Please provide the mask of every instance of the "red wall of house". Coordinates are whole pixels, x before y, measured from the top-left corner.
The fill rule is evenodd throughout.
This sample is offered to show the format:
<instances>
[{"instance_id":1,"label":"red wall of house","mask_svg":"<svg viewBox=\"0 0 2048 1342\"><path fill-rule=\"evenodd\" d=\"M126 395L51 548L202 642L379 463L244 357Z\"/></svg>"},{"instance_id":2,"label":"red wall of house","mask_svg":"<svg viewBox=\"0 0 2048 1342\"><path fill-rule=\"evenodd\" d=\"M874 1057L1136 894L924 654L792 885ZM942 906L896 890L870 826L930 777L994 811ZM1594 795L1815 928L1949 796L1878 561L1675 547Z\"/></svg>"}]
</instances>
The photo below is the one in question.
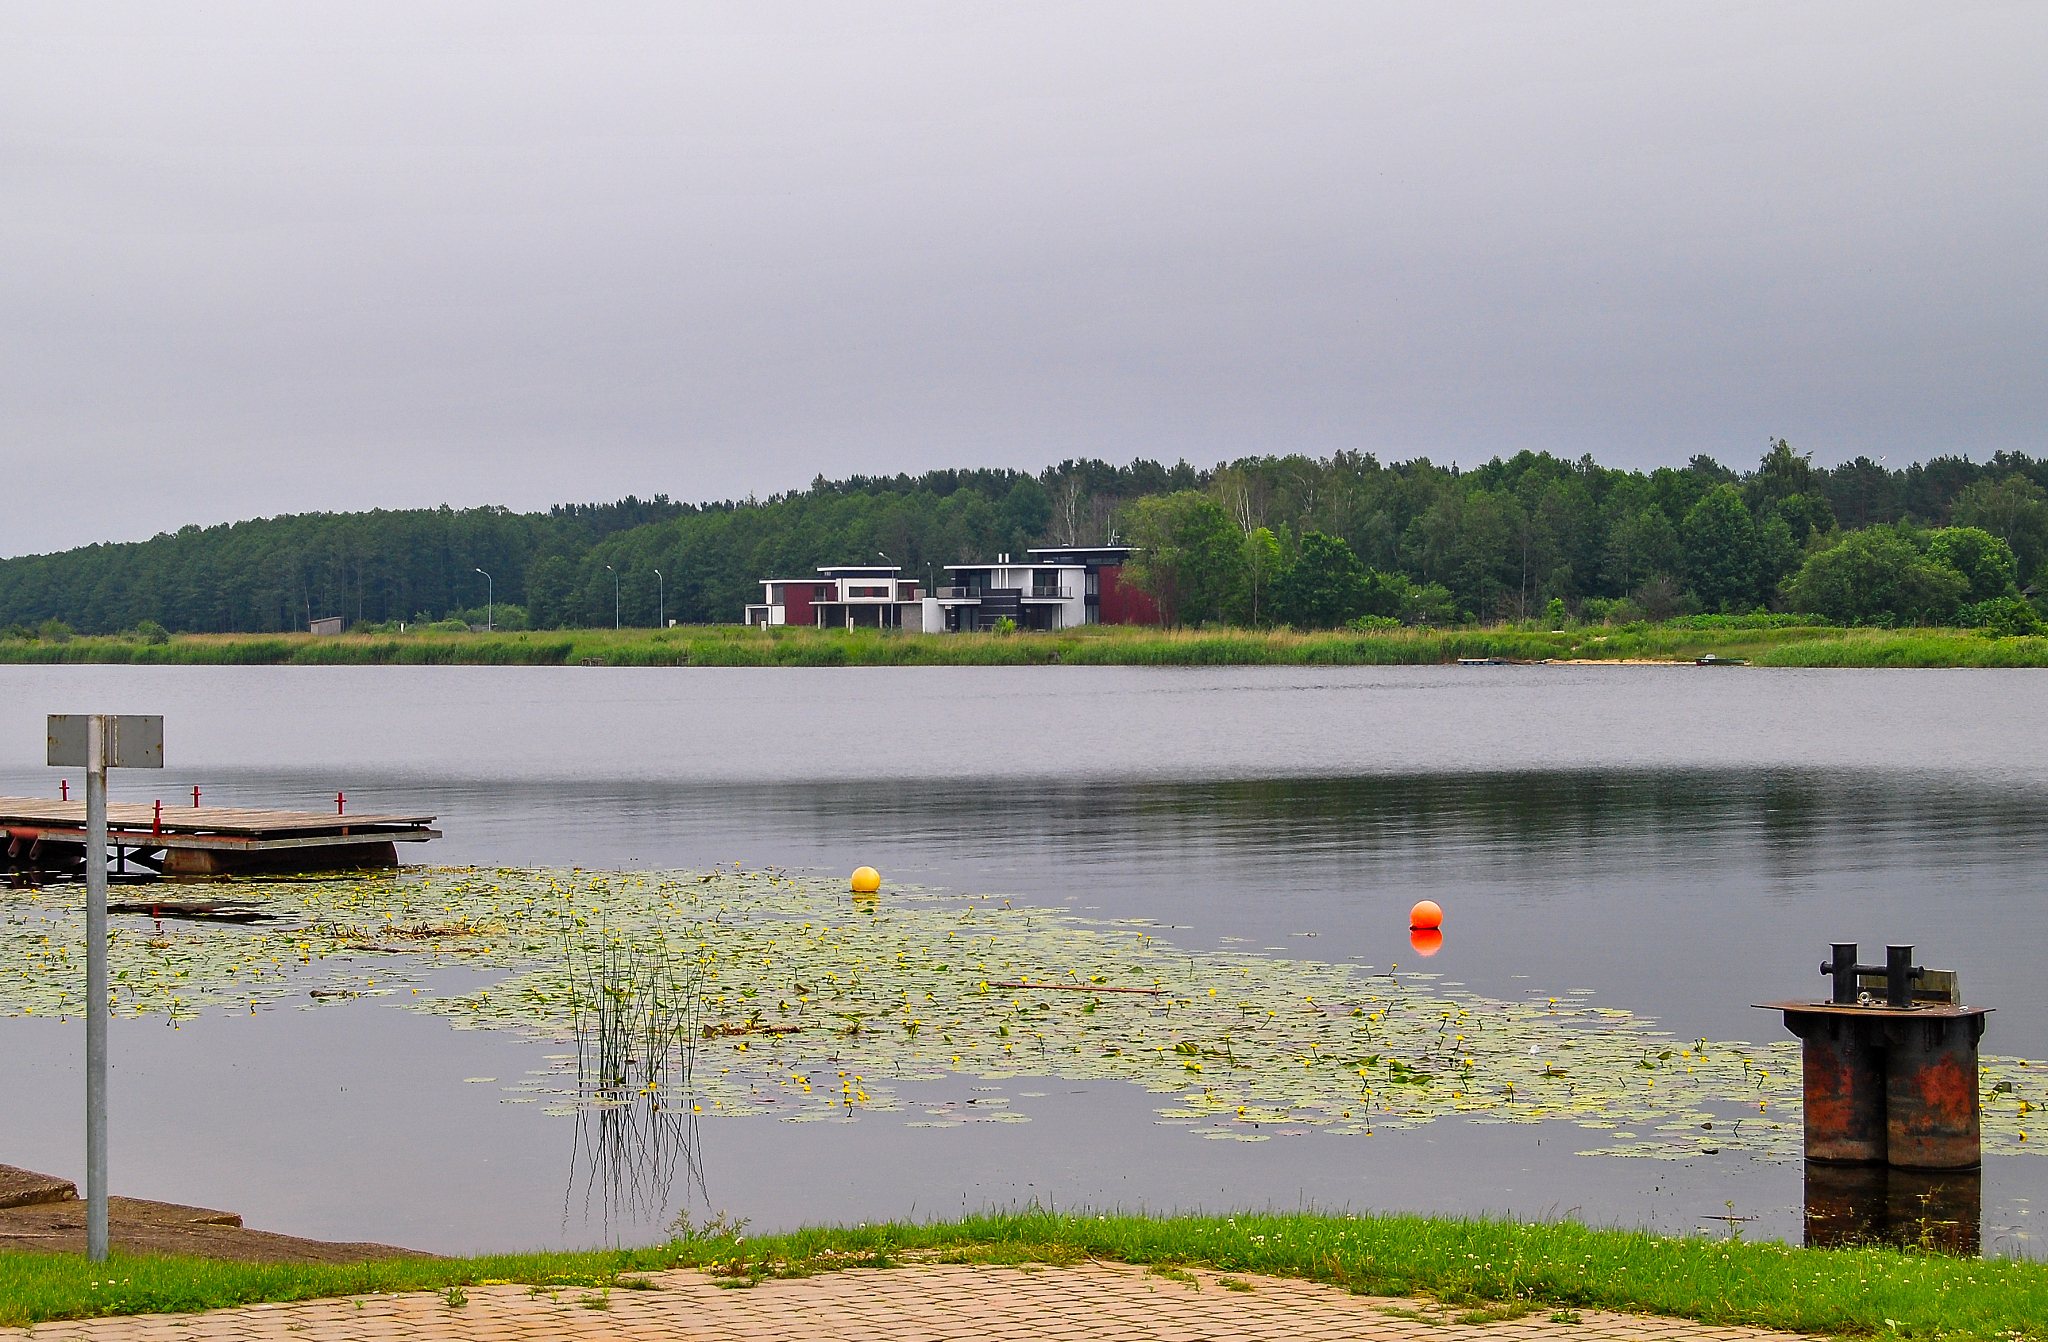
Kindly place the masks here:
<instances>
[{"instance_id":1,"label":"red wall of house","mask_svg":"<svg viewBox=\"0 0 2048 1342\"><path fill-rule=\"evenodd\" d=\"M1148 594L1121 581L1121 566L1104 566L1099 570L1098 579L1099 596L1098 617L1102 624L1159 624L1160 617L1155 603Z\"/></svg>"},{"instance_id":2,"label":"red wall of house","mask_svg":"<svg viewBox=\"0 0 2048 1342\"><path fill-rule=\"evenodd\" d=\"M808 625L814 623L811 599L814 584L792 582L785 585L785 623L791 625Z\"/></svg>"}]
</instances>

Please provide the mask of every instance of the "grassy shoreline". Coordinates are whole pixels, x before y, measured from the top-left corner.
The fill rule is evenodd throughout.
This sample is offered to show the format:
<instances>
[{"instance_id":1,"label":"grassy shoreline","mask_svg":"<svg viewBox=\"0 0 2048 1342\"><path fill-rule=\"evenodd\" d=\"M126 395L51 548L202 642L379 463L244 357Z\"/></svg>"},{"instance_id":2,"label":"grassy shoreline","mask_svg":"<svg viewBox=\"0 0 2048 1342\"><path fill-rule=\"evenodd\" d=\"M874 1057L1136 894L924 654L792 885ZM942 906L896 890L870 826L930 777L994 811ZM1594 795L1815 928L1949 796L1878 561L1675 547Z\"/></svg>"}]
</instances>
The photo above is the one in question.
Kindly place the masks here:
<instances>
[{"instance_id":1,"label":"grassy shoreline","mask_svg":"<svg viewBox=\"0 0 2048 1342\"><path fill-rule=\"evenodd\" d=\"M658 630L371 634L180 635L156 644L131 636L81 636L65 641L0 640L0 664L281 665L556 665L612 667L1002 665L1443 665L1469 658L1607 663L1690 662L1709 654L1772 667L1979 668L2048 666L2048 638L1988 638L1975 631L1954 629L1847 629L1835 627L1693 628L1682 622L1648 626L1587 626L1559 632L1500 627L1451 630L1324 631L1182 630L1100 626L1043 634L941 636L790 628L766 632L739 626L703 626Z\"/></svg>"},{"instance_id":2,"label":"grassy shoreline","mask_svg":"<svg viewBox=\"0 0 2048 1342\"><path fill-rule=\"evenodd\" d=\"M0 1252L0 1326L88 1316L189 1311L233 1305L503 1282L599 1291L633 1286L633 1275L682 1267L703 1268L741 1287L772 1277L930 1261L1069 1263L1092 1257L1144 1265L1194 1266L1335 1283L1366 1295L1419 1295L1467 1312L1473 1322L1542 1310L1599 1308L1823 1334L1983 1340L2048 1337L2048 1263L1965 1259L1884 1248L1812 1249L1703 1237L1673 1238L1564 1223L1530 1224L1504 1220L1317 1214L1164 1217L1025 1213L971 1217L955 1222L813 1229L756 1239L702 1238L631 1250L390 1261L351 1266L266 1265L122 1256L96 1267L76 1255Z\"/></svg>"}]
</instances>

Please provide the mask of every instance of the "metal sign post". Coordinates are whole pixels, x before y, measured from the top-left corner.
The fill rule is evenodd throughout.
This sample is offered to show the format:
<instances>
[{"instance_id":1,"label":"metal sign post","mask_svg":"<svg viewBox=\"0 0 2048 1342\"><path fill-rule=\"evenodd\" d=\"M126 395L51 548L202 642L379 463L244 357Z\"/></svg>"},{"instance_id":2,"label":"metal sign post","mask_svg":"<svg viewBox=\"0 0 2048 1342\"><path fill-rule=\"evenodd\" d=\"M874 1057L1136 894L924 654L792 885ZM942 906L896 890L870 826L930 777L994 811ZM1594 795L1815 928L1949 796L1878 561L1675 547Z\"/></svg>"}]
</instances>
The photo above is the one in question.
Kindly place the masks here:
<instances>
[{"instance_id":1,"label":"metal sign post","mask_svg":"<svg viewBox=\"0 0 2048 1342\"><path fill-rule=\"evenodd\" d=\"M89 1261L104 1262L108 1253L108 1161L107 1062L109 983L107 960L107 851L106 770L110 767L163 767L162 720L161 716L49 715L47 721L47 763L52 766L82 767L86 770L87 976L86 1009L87 1047L87 1247Z\"/></svg>"}]
</instances>

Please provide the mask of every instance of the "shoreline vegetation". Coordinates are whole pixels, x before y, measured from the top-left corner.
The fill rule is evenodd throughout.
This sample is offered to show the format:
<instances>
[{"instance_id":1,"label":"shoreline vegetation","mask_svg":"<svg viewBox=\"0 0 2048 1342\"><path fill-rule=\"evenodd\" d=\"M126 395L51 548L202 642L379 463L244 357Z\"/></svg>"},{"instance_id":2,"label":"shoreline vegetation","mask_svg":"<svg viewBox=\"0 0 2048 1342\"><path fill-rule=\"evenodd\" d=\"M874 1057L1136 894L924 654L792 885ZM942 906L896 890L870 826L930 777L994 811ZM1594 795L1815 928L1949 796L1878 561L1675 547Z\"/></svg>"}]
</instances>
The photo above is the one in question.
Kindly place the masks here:
<instances>
[{"instance_id":1,"label":"shoreline vegetation","mask_svg":"<svg viewBox=\"0 0 2048 1342\"><path fill-rule=\"evenodd\" d=\"M1174 667L1270 665L1442 665L1477 659L1514 663L1681 664L1711 657L1765 667L1886 668L2048 667L2048 636L1990 637L1982 630L1950 628L1851 628L1772 617L1694 616L1656 623L1590 624L1554 630L1520 625L1313 631L1096 626L1048 633L932 635L784 627L764 632L747 626L689 626L655 629L476 632L433 628L403 633L149 634L0 638L0 664L277 665L515 665L621 667L757 667L1110 665Z\"/></svg>"},{"instance_id":2,"label":"shoreline vegetation","mask_svg":"<svg viewBox=\"0 0 2048 1342\"><path fill-rule=\"evenodd\" d=\"M514 1283L569 1295L599 1309L613 1289L660 1289L642 1274L699 1268L734 1287L840 1269L912 1266L920 1263L1071 1264L1092 1257L1171 1270L1190 1266L1333 1283L1364 1295L1419 1296L1442 1308L1446 1321L1480 1324L1546 1312L1568 1322L1573 1308L1599 1308L1818 1334L2014 1342L2048 1336L2048 1264L2020 1259L1965 1259L1911 1249L1872 1247L1813 1249L1709 1236L1669 1237L1562 1222L1324 1213L1158 1216L1027 1211L942 1222L807 1229L784 1235L744 1237L721 1216L709 1226L643 1249L385 1261L353 1265L262 1264L118 1254L101 1266L73 1254L0 1251L0 1326L20 1326L66 1318L197 1311L246 1304L404 1291L440 1290L451 1309L461 1308L461 1286Z\"/></svg>"},{"instance_id":3,"label":"shoreline vegetation","mask_svg":"<svg viewBox=\"0 0 2048 1342\"><path fill-rule=\"evenodd\" d=\"M1053 547L1133 546L1116 584L1146 593L1169 626L1337 628L1364 616L1405 625L1617 623L1713 613L1796 612L1842 625L1994 627L2011 636L2048 633L2048 460L2001 452L1980 463L1950 454L1895 470L1864 458L1826 469L1778 438L1746 472L1701 456L1643 473L1526 451L1468 468L1381 462L1369 454L1251 456L1199 470L1187 462L1068 460L1037 473L983 468L828 480L766 498L685 503L661 495L517 514L499 506L301 514L166 531L152 538L0 559L0 629L23 634L59 623L96 636L124 631L277 633L333 618L393 628L445 622L527 630L698 625L740 618L768 581L802 578L818 565L881 561L930 591L948 584L947 566Z\"/></svg>"}]
</instances>

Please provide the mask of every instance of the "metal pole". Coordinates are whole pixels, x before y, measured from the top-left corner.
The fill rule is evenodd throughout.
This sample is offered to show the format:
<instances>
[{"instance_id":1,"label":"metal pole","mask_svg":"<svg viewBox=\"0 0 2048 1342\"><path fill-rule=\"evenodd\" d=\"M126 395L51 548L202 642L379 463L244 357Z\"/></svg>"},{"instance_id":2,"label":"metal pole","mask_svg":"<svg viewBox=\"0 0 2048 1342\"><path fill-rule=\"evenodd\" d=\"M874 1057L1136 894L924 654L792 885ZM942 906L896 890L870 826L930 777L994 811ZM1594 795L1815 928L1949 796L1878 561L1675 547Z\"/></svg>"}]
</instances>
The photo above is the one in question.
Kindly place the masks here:
<instances>
[{"instance_id":1,"label":"metal pole","mask_svg":"<svg viewBox=\"0 0 2048 1342\"><path fill-rule=\"evenodd\" d=\"M90 1262L104 1262L108 1254L108 1132L107 1097L108 991L107 938L107 885L106 738L108 719L92 714L87 722L87 823L86 830L87 912L87 1253Z\"/></svg>"},{"instance_id":2,"label":"metal pole","mask_svg":"<svg viewBox=\"0 0 2048 1342\"><path fill-rule=\"evenodd\" d=\"M607 570L613 572L615 592L615 633L620 627L619 602L619 585L617 571L611 565L605 564Z\"/></svg>"},{"instance_id":3,"label":"metal pole","mask_svg":"<svg viewBox=\"0 0 2048 1342\"><path fill-rule=\"evenodd\" d=\"M494 581L491 575L480 568L475 568L475 571L487 578L487 630L494 630Z\"/></svg>"},{"instance_id":4,"label":"metal pole","mask_svg":"<svg viewBox=\"0 0 2048 1342\"><path fill-rule=\"evenodd\" d=\"M665 580L660 569L654 569L658 582L658 608L657 629L665 628Z\"/></svg>"}]
</instances>

